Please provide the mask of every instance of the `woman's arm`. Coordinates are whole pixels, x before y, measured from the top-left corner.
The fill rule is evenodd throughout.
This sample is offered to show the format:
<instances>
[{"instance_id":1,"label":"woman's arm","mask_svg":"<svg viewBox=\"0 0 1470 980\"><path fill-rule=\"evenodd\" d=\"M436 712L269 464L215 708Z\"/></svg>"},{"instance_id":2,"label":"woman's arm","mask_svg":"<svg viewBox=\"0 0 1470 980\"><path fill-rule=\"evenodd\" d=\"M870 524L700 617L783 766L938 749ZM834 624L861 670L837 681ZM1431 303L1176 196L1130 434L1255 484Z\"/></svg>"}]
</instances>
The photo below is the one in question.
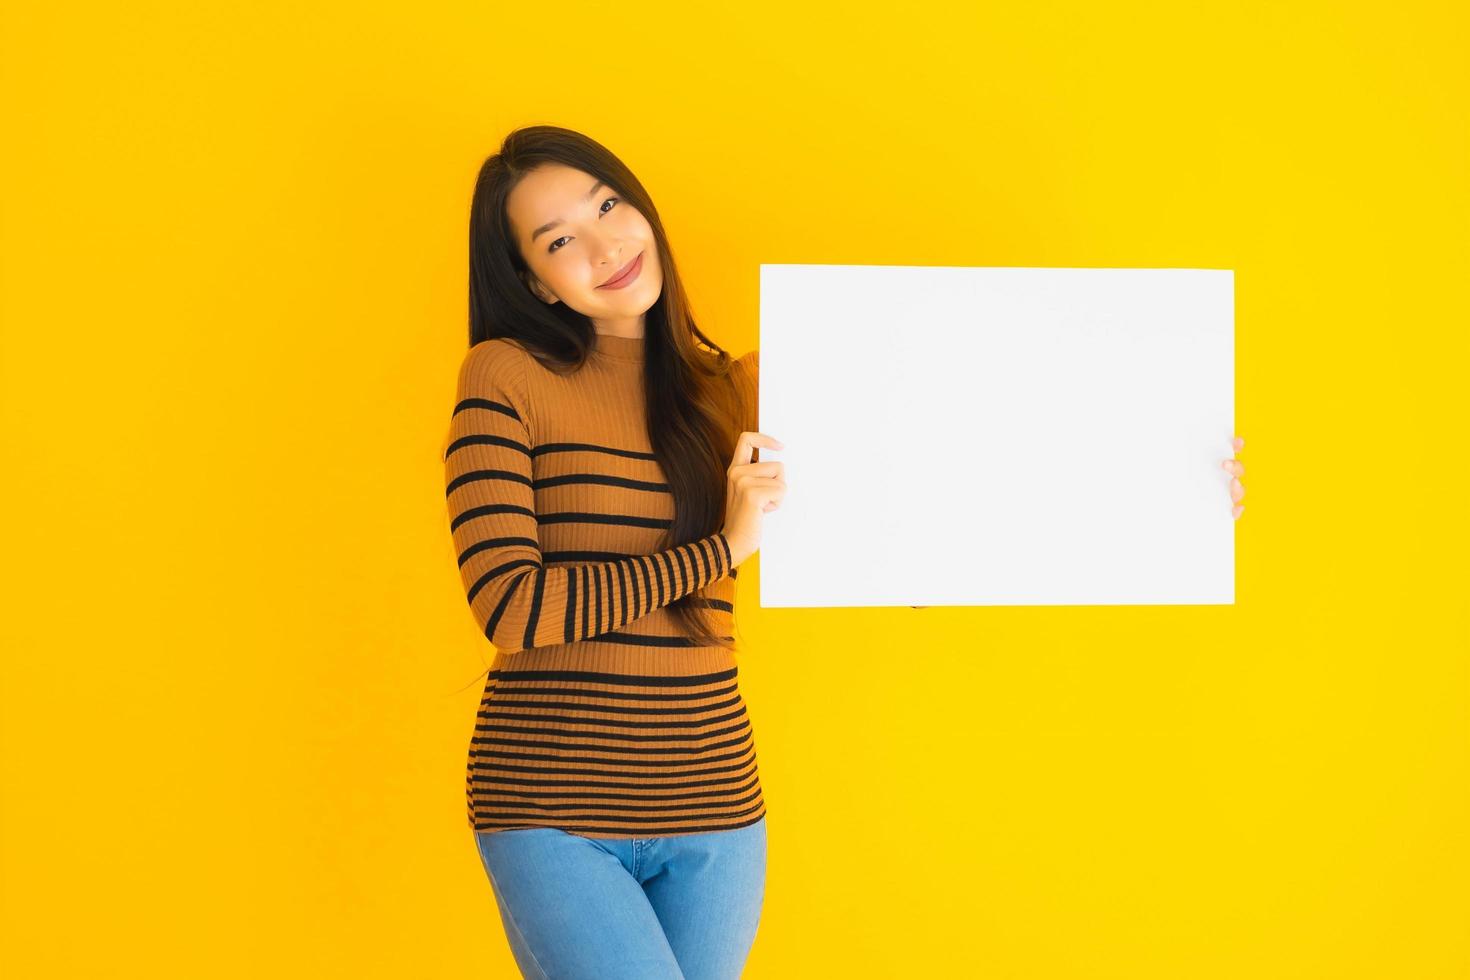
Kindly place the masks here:
<instances>
[{"instance_id":1,"label":"woman's arm","mask_svg":"<svg viewBox=\"0 0 1470 980\"><path fill-rule=\"evenodd\" d=\"M731 567L731 552L722 531L652 555L637 555L610 561L546 567L542 560L532 484L531 439L526 421L525 354L509 345L490 341L474 346L461 368L444 463L450 528L468 601L478 626L501 653L588 639L614 631L727 575Z\"/></svg>"}]
</instances>

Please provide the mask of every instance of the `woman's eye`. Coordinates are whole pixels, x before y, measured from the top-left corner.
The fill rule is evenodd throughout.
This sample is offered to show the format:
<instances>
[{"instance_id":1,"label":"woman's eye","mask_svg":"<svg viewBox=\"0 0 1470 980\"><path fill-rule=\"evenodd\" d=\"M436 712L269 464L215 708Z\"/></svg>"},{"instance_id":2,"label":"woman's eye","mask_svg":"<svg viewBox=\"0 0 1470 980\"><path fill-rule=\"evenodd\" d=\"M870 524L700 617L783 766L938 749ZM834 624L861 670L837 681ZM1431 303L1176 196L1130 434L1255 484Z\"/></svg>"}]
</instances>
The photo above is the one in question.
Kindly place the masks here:
<instances>
[{"instance_id":1,"label":"woman's eye","mask_svg":"<svg viewBox=\"0 0 1470 980\"><path fill-rule=\"evenodd\" d=\"M553 241L548 248L548 252L554 252L560 247L559 242L563 241L566 235ZM604 206L609 202L616 202L620 199L616 197L610 197L603 202ZM608 213L600 208L599 215Z\"/></svg>"}]
</instances>

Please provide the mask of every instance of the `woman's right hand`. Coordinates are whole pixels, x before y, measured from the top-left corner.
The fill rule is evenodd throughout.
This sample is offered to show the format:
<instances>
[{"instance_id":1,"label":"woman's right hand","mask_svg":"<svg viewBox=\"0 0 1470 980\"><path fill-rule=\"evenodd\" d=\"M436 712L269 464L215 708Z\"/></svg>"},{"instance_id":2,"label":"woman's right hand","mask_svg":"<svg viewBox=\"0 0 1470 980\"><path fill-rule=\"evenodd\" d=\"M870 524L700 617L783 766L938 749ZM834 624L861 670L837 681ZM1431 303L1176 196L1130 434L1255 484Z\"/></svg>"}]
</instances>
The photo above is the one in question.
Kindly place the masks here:
<instances>
[{"instance_id":1,"label":"woman's right hand","mask_svg":"<svg viewBox=\"0 0 1470 980\"><path fill-rule=\"evenodd\" d=\"M727 494L723 532L731 550L732 566L737 566L759 548L764 514L778 507L785 494L784 464L779 461L751 462L756 448L784 449L780 441L763 433L746 431L739 434L732 461L727 470Z\"/></svg>"}]
</instances>

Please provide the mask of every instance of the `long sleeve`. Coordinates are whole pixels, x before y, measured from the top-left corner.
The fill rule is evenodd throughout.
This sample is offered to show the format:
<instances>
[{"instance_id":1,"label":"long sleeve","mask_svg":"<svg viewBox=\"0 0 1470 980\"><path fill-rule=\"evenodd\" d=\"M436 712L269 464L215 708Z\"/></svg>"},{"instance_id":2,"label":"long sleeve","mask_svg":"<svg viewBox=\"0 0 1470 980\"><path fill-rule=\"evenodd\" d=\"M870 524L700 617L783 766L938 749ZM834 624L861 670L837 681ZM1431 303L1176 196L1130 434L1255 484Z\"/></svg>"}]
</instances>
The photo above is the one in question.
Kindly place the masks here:
<instances>
[{"instance_id":1,"label":"long sleeve","mask_svg":"<svg viewBox=\"0 0 1470 980\"><path fill-rule=\"evenodd\" d=\"M478 626L499 651L507 653L588 639L616 630L729 574L732 557L728 543L721 531L652 555L632 555L618 560L547 567L543 563L534 495L525 352L503 341L491 340L473 346L461 367L444 458L447 504L451 533L469 606Z\"/></svg>"}]
</instances>

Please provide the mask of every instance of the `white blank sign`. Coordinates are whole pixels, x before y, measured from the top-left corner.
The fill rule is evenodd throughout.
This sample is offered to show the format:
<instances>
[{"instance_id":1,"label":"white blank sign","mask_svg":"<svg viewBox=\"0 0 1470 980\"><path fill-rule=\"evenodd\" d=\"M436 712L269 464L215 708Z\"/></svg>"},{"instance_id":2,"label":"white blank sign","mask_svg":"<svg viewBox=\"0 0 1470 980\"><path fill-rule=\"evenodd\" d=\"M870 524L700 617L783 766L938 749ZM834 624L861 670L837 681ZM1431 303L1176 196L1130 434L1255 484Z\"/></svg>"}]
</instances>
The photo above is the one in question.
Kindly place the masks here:
<instances>
[{"instance_id":1,"label":"white blank sign","mask_svg":"<svg viewBox=\"0 0 1470 980\"><path fill-rule=\"evenodd\" d=\"M786 445L760 457L783 460L788 487L782 506L763 517L760 586L761 607L968 605L1234 604L1234 523L1225 460L1234 453L1234 270L879 266L763 264L760 269L760 429Z\"/></svg>"}]
</instances>

